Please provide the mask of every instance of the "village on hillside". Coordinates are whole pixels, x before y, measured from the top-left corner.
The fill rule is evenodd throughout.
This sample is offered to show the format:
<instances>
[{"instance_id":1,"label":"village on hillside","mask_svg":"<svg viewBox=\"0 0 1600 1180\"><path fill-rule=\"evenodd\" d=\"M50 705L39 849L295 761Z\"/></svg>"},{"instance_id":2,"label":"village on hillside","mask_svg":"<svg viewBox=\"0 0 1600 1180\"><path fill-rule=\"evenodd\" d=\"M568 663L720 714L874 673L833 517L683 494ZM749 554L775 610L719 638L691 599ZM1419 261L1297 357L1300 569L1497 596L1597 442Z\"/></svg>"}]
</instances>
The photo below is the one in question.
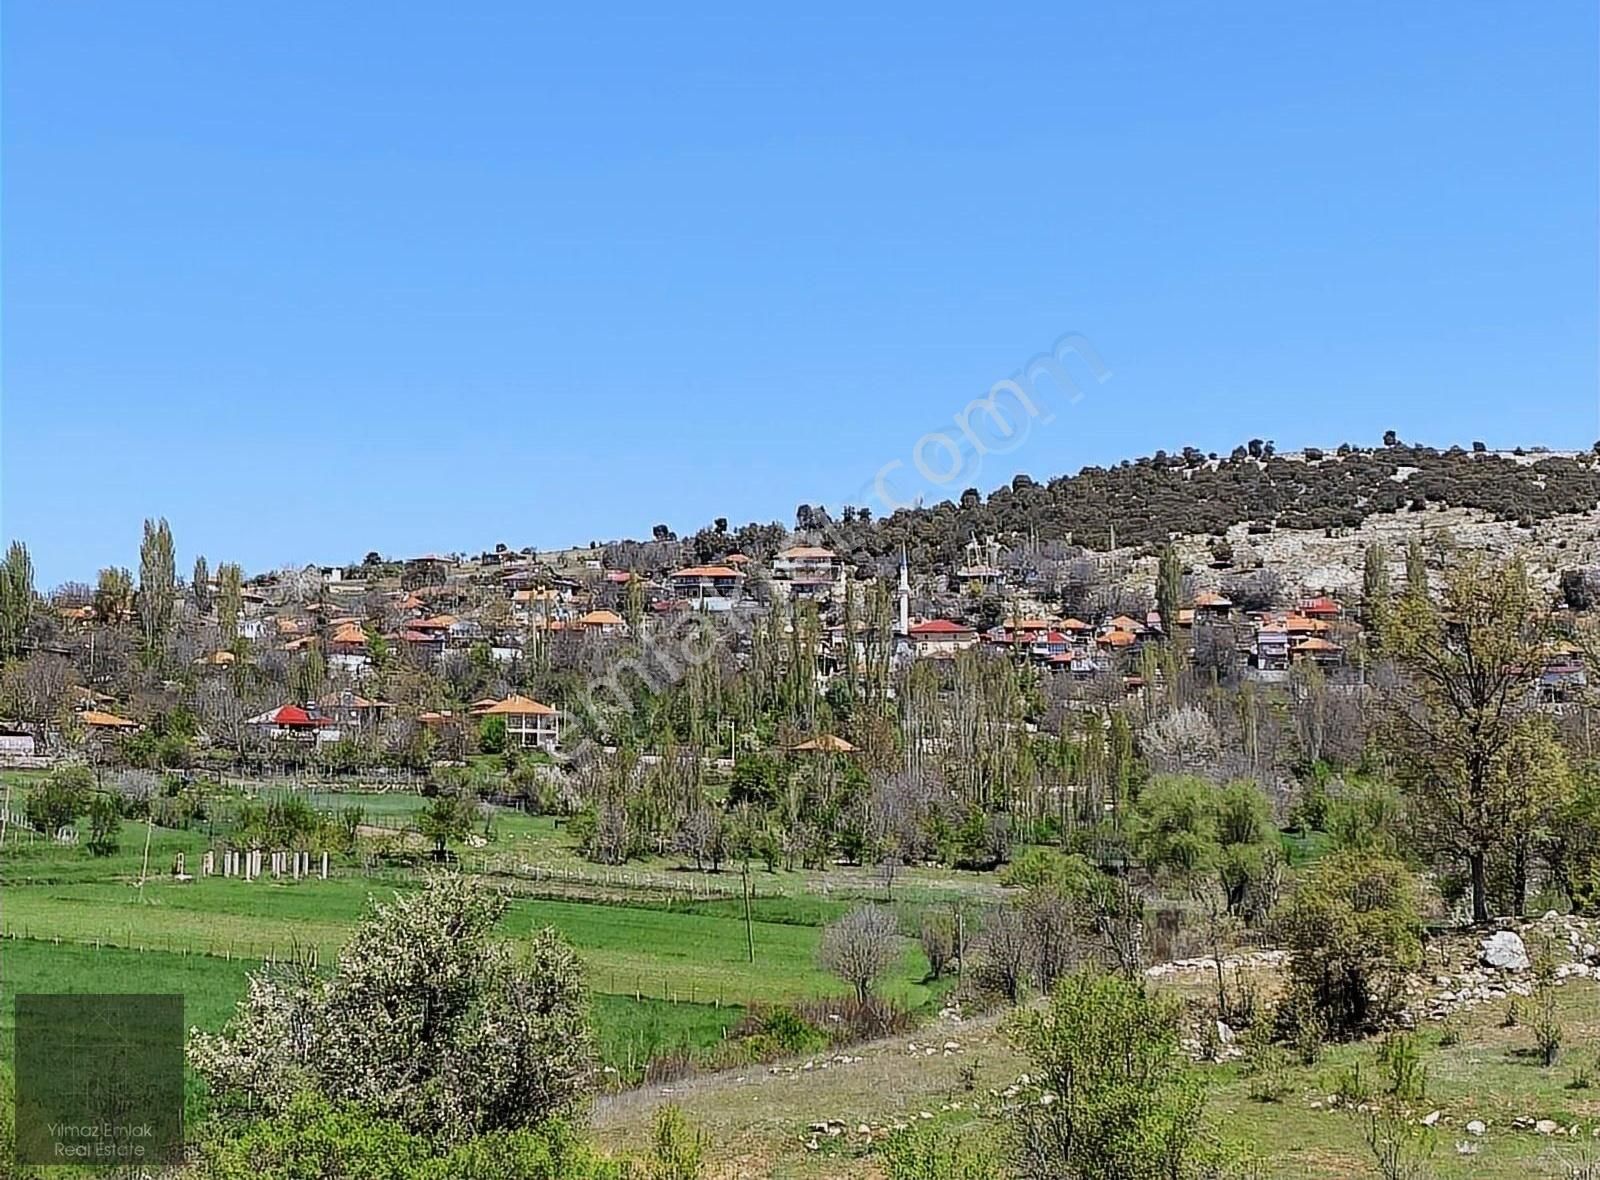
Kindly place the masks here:
<instances>
[{"instance_id":1,"label":"village on hillside","mask_svg":"<svg viewBox=\"0 0 1600 1180\"><path fill-rule=\"evenodd\" d=\"M1372 661L1361 594L1293 596L1290 577L1268 565L1241 570L1213 543L1206 564L1169 573L1123 553L1035 563L991 535L970 537L953 569L914 569L902 553L894 580L862 578L854 564L824 545L793 533L782 547L757 555L730 550L698 564L673 563L674 541L541 554L501 547L478 554L385 559L374 553L358 565L287 569L246 576L236 566L196 564L193 581L175 593L162 681L130 676L127 634L138 627L134 584L125 571L107 570L97 587L62 586L40 608L0 706L0 757L25 767L79 750L137 762L143 755L115 753L176 707L192 714L196 729L181 756L156 755L156 767L233 761L342 768L425 767L428 761L514 747L555 755L582 739L616 744L595 715L573 716L572 671L642 654L645 680L652 640L689 617L717 628L718 659L748 666L761 637L776 638L776 659L802 662L819 698L878 658L893 668L981 653L1028 665L1081 708L1158 693L1178 666L1221 684L1289 685L1303 669L1332 686L1361 686ZM1589 672L1567 623L1550 638L1534 686L1539 701L1552 707L1578 698ZM1399 578L1408 556L1377 545L1367 548ZM1169 581L1168 598L1152 580L1138 590L1140 568ZM712 746L731 759L740 749L723 734ZM806 718L835 731L844 719Z\"/></svg>"}]
</instances>

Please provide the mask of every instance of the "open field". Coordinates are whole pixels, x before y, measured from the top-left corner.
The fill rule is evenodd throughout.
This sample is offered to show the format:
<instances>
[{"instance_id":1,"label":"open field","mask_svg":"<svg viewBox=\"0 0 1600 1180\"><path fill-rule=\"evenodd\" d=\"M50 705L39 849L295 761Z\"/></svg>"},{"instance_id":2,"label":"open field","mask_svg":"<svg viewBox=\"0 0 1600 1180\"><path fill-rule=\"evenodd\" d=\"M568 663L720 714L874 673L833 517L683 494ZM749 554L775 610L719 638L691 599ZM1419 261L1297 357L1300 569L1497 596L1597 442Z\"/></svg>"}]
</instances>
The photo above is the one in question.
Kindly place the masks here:
<instances>
[{"instance_id":1,"label":"open field","mask_svg":"<svg viewBox=\"0 0 1600 1180\"><path fill-rule=\"evenodd\" d=\"M187 1025L209 1031L220 1031L244 993L247 974L259 964L206 956L53 943L35 939L12 939L3 945L4 970L0 974L0 1048L9 1054L13 1027L13 997L25 992L183 993ZM592 1019L602 1062L629 1076L657 1049L684 1045L703 1047L717 1043L725 1029L740 1020L743 1009L598 994L593 997Z\"/></svg>"},{"instance_id":2,"label":"open field","mask_svg":"<svg viewBox=\"0 0 1600 1180\"><path fill-rule=\"evenodd\" d=\"M12 829L1 857L0 988L6 999L20 991L176 991L185 994L192 1026L219 1028L244 994L247 973L265 961L312 948L329 965L373 901L415 886L422 871L385 867L369 874L355 858L334 856L330 880L198 877L202 854L224 844L230 808L224 802L204 825L181 831L124 822L116 852L106 857ZM737 895L738 877L683 873L667 862L612 872L579 861L553 820L499 811L487 846L466 852L465 868L488 867L490 880L514 894L501 928L513 942L552 925L573 943L588 968L596 1035L604 1063L633 1078L659 1050L714 1045L752 1002L778 1002L843 992L844 984L819 970L814 959L822 925L849 909L851 890L839 897L806 892L806 875L762 873L751 904L755 963L750 963L743 903ZM381 824L400 825L426 801L401 791L377 795L319 792L307 797L322 811L357 805ZM934 1001L921 951L909 939L887 991L912 1007ZM896 891L896 905L914 911L918 889L910 883ZM180 883L170 871L179 852L195 880ZM20 809L28 781L8 777L16 789L12 810ZM519 870L526 862L543 866L537 879ZM149 873L141 889L147 833ZM948 885L936 882L930 895L944 896ZM863 893L874 884L862 873Z\"/></svg>"},{"instance_id":3,"label":"open field","mask_svg":"<svg viewBox=\"0 0 1600 1180\"><path fill-rule=\"evenodd\" d=\"M771 1176L786 1180L882 1176L870 1139L856 1132L864 1122L880 1133L898 1120L959 1127L991 1122L1002 1102L994 1096L1031 1067L1006 1041L1003 1017L987 1016L956 1023L942 1020L913 1034L852 1050L861 1060L843 1064L822 1056L789 1072L754 1068L606 1097L597 1102L594 1122L602 1140L620 1145L646 1134L654 1108L668 1101L679 1105L713 1135L717 1177ZM1561 1009L1569 1047L1555 1066L1545 1070L1529 1053L1533 1035L1527 1027L1500 1028L1503 1009L1489 1004L1459 1018L1460 1042L1441 1048L1437 1026L1420 1033L1428 1075L1426 1095L1414 1108L1416 1117L1441 1111L1432 1139L1431 1174L1443 1179L1565 1177L1570 1160L1600 1157L1592 1132L1600 1123L1600 987L1584 979L1560 989ZM1211 1084L1210 1115L1222 1133L1257 1149L1270 1176L1335 1180L1375 1174L1357 1116L1328 1106L1339 1074L1358 1062L1368 1079L1380 1077L1374 1041L1330 1048L1316 1066L1290 1068L1286 1095L1277 1103L1252 1101L1240 1063L1196 1066ZM1550 1119L1580 1134L1546 1136L1512 1126L1515 1119ZM808 1126L833 1118L846 1124L839 1136L813 1135ZM1580 1068L1593 1074L1591 1089L1568 1088ZM1489 1125L1481 1138L1463 1130L1475 1118ZM973 1085L968 1089L962 1070L971 1067Z\"/></svg>"}]
</instances>

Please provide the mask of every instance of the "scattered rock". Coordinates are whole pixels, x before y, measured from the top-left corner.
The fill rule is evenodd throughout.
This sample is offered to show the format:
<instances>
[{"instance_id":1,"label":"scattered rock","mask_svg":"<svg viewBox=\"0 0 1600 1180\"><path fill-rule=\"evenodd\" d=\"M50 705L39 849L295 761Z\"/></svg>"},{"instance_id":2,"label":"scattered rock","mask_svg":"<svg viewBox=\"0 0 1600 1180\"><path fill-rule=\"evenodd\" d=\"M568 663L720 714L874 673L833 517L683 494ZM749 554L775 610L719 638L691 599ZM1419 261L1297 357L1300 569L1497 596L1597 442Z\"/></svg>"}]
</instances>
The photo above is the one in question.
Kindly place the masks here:
<instances>
[{"instance_id":1,"label":"scattered rock","mask_svg":"<svg viewBox=\"0 0 1600 1180\"><path fill-rule=\"evenodd\" d=\"M1437 1124L1443 1112L1436 1109L1426 1115L1420 1120L1422 1125L1426 1127L1432 1127Z\"/></svg>"},{"instance_id":2,"label":"scattered rock","mask_svg":"<svg viewBox=\"0 0 1600 1180\"><path fill-rule=\"evenodd\" d=\"M1554 1120L1548 1119L1539 1119L1534 1124L1533 1128L1536 1133L1542 1135L1551 1135L1555 1133L1559 1130L1559 1126Z\"/></svg>"},{"instance_id":3,"label":"scattered rock","mask_svg":"<svg viewBox=\"0 0 1600 1180\"><path fill-rule=\"evenodd\" d=\"M1487 1129L1486 1124L1481 1120L1475 1119L1468 1122L1465 1126L1466 1132L1474 1136L1481 1136L1485 1134Z\"/></svg>"},{"instance_id":4,"label":"scattered rock","mask_svg":"<svg viewBox=\"0 0 1600 1180\"><path fill-rule=\"evenodd\" d=\"M1481 958L1485 965L1509 971L1520 971L1528 969L1530 961L1523 939L1515 931L1503 930L1486 937L1481 944Z\"/></svg>"}]
</instances>

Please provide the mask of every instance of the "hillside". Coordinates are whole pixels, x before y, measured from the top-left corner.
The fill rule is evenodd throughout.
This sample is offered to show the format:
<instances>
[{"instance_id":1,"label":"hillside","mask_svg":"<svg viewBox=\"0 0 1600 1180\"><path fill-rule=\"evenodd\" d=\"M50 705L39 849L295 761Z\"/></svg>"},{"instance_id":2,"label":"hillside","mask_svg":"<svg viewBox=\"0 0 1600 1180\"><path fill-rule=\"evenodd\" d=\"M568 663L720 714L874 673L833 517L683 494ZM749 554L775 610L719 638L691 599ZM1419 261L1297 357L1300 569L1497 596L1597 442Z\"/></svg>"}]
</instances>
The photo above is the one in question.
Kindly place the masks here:
<instances>
[{"instance_id":1,"label":"hillside","mask_svg":"<svg viewBox=\"0 0 1600 1180\"><path fill-rule=\"evenodd\" d=\"M1206 455L1192 448L1125 461L1113 467L1090 467L1042 482L1024 475L985 496L970 488L953 500L878 517L851 505L834 513L802 504L793 523L799 531L819 534L863 565L897 554L903 544L918 564L939 568L957 563L968 539L992 534L1006 546L1023 542L1068 542L1094 550L1165 543L1172 536L1218 537L1231 531L1254 538L1284 531L1334 533L1358 528L1371 517L1444 508L1474 511L1489 521L1527 528L1558 517L1580 515L1600 507L1600 454L1543 450L1497 451L1403 445L1276 454L1269 444L1255 440L1226 456ZM733 548L761 557L784 542L782 526L750 524L731 531L709 527L686 539L696 560L708 560Z\"/></svg>"}]
</instances>

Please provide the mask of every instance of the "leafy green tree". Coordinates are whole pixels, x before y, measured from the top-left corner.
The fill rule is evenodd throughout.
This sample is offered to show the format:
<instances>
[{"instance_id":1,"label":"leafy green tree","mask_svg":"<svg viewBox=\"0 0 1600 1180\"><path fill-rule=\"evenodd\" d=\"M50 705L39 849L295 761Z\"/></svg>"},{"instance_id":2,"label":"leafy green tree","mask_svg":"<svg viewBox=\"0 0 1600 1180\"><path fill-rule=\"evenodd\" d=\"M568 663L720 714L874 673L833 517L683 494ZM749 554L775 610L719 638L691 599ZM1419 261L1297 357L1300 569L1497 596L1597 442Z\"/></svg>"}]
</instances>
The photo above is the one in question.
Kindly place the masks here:
<instances>
[{"instance_id":1,"label":"leafy green tree","mask_svg":"<svg viewBox=\"0 0 1600 1180\"><path fill-rule=\"evenodd\" d=\"M505 717L496 715L484 717L480 723L478 746L481 753L492 755L506 753L507 735Z\"/></svg>"},{"instance_id":2,"label":"leafy green tree","mask_svg":"<svg viewBox=\"0 0 1600 1180\"><path fill-rule=\"evenodd\" d=\"M206 558L202 555L198 555L195 560L190 584L191 592L197 612L203 617L209 614L212 606L212 593L210 572Z\"/></svg>"},{"instance_id":3,"label":"leafy green tree","mask_svg":"<svg viewBox=\"0 0 1600 1180\"><path fill-rule=\"evenodd\" d=\"M35 606L34 573L31 558L25 545L20 541L13 541L0 565L0 659L12 658L21 654Z\"/></svg>"},{"instance_id":4,"label":"leafy green tree","mask_svg":"<svg viewBox=\"0 0 1600 1180\"><path fill-rule=\"evenodd\" d=\"M52 834L61 828L71 825L87 806L94 779L88 768L80 765L69 765L53 771L29 793L24 810L29 823L42 832Z\"/></svg>"},{"instance_id":5,"label":"leafy green tree","mask_svg":"<svg viewBox=\"0 0 1600 1180\"><path fill-rule=\"evenodd\" d=\"M1420 962L1420 923L1415 883L1403 863L1362 850L1341 850L1324 857L1305 870L1284 905L1279 921L1289 952L1287 1009L1315 1014L1332 1035L1350 1035L1366 1032L1394 1013L1399 1004L1406 972Z\"/></svg>"},{"instance_id":6,"label":"leafy green tree","mask_svg":"<svg viewBox=\"0 0 1600 1180\"><path fill-rule=\"evenodd\" d=\"M132 612L134 596L132 573L124 567L106 567L99 571L93 604L97 619L110 626L119 626L128 620Z\"/></svg>"},{"instance_id":7,"label":"leafy green tree","mask_svg":"<svg viewBox=\"0 0 1600 1180\"><path fill-rule=\"evenodd\" d=\"M1277 835L1265 797L1255 783L1242 779L1219 789L1204 779L1170 776L1153 779L1141 793L1135 811L1134 846L1149 871L1190 889L1213 877L1224 892L1228 913L1237 915L1244 911L1252 888L1272 870L1277 853Z\"/></svg>"},{"instance_id":8,"label":"leafy green tree","mask_svg":"<svg viewBox=\"0 0 1600 1180\"><path fill-rule=\"evenodd\" d=\"M1423 540L1420 536L1413 536L1407 540L1405 555L1405 571L1406 577L1405 594L1409 597L1426 598L1429 593L1429 586L1426 549Z\"/></svg>"},{"instance_id":9,"label":"leafy green tree","mask_svg":"<svg viewBox=\"0 0 1600 1180\"><path fill-rule=\"evenodd\" d=\"M1041 1180L1167 1180L1230 1174L1230 1157L1207 1128L1204 1117L1205 1092L1180 1045L1180 1007L1176 998L1151 996L1142 983L1083 969L1058 981L1045 1007L1018 1013L1009 1029L1015 1045L1033 1061L1030 1077L1038 1093L1013 1108L1020 1175Z\"/></svg>"},{"instance_id":10,"label":"leafy green tree","mask_svg":"<svg viewBox=\"0 0 1600 1180\"><path fill-rule=\"evenodd\" d=\"M437 862L446 859L448 842L462 840L471 832L477 818L476 809L470 800L451 790L434 796L418 815L417 824L418 832L433 843L433 857Z\"/></svg>"},{"instance_id":11,"label":"leafy green tree","mask_svg":"<svg viewBox=\"0 0 1600 1180\"><path fill-rule=\"evenodd\" d=\"M241 567L236 563L227 562L219 564L217 572L217 611L220 630L225 642L231 644L239 638L239 623L243 608L243 580Z\"/></svg>"},{"instance_id":12,"label":"leafy green tree","mask_svg":"<svg viewBox=\"0 0 1600 1180\"><path fill-rule=\"evenodd\" d=\"M1386 712L1388 747L1402 785L1421 820L1423 843L1438 853L1458 859L1467 868L1475 922L1489 920L1488 863L1511 835L1513 824L1525 818L1528 801L1516 774L1527 766L1523 754L1538 719L1531 707L1533 683L1542 665L1541 650L1548 634L1548 602L1534 591L1520 562L1493 564L1475 555L1462 558L1447 570L1443 598L1436 602L1424 594L1406 593L1383 621L1382 645L1404 676L1403 691L1391 695Z\"/></svg>"},{"instance_id":13,"label":"leafy green tree","mask_svg":"<svg viewBox=\"0 0 1600 1180\"><path fill-rule=\"evenodd\" d=\"M308 1091L337 1106L348 1106L443 1142L460 1143L485 1134L537 1127L575 1113L593 1071L593 1048L581 962L559 934L547 928L517 949L492 937L506 906L505 897L465 878L449 874L387 902L377 902L342 950L332 975L323 978L304 964L252 977L248 995L222 1034L199 1034L191 1043L191 1060L223 1110L248 1109L274 1116L293 1110L297 1096Z\"/></svg>"},{"instance_id":14,"label":"leafy green tree","mask_svg":"<svg viewBox=\"0 0 1600 1180\"><path fill-rule=\"evenodd\" d=\"M100 857L110 856L118 850L121 821L120 808L112 797L106 794L95 794L89 806L90 834L86 845L93 856Z\"/></svg>"},{"instance_id":15,"label":"leafy green tree","mask_svg":"<svg viewBox=\"0 0 1600 1180\"><path fill-rule=\"evenodd\" d=\"M1371 630L1380 627L1382 615L1391 597L1391 590L1388 566L1389 556L1387 547L1380 541L1373 541L1365 547L1363 558L1362 611L1364 624Z\"/></svg>"}]
</instances>

